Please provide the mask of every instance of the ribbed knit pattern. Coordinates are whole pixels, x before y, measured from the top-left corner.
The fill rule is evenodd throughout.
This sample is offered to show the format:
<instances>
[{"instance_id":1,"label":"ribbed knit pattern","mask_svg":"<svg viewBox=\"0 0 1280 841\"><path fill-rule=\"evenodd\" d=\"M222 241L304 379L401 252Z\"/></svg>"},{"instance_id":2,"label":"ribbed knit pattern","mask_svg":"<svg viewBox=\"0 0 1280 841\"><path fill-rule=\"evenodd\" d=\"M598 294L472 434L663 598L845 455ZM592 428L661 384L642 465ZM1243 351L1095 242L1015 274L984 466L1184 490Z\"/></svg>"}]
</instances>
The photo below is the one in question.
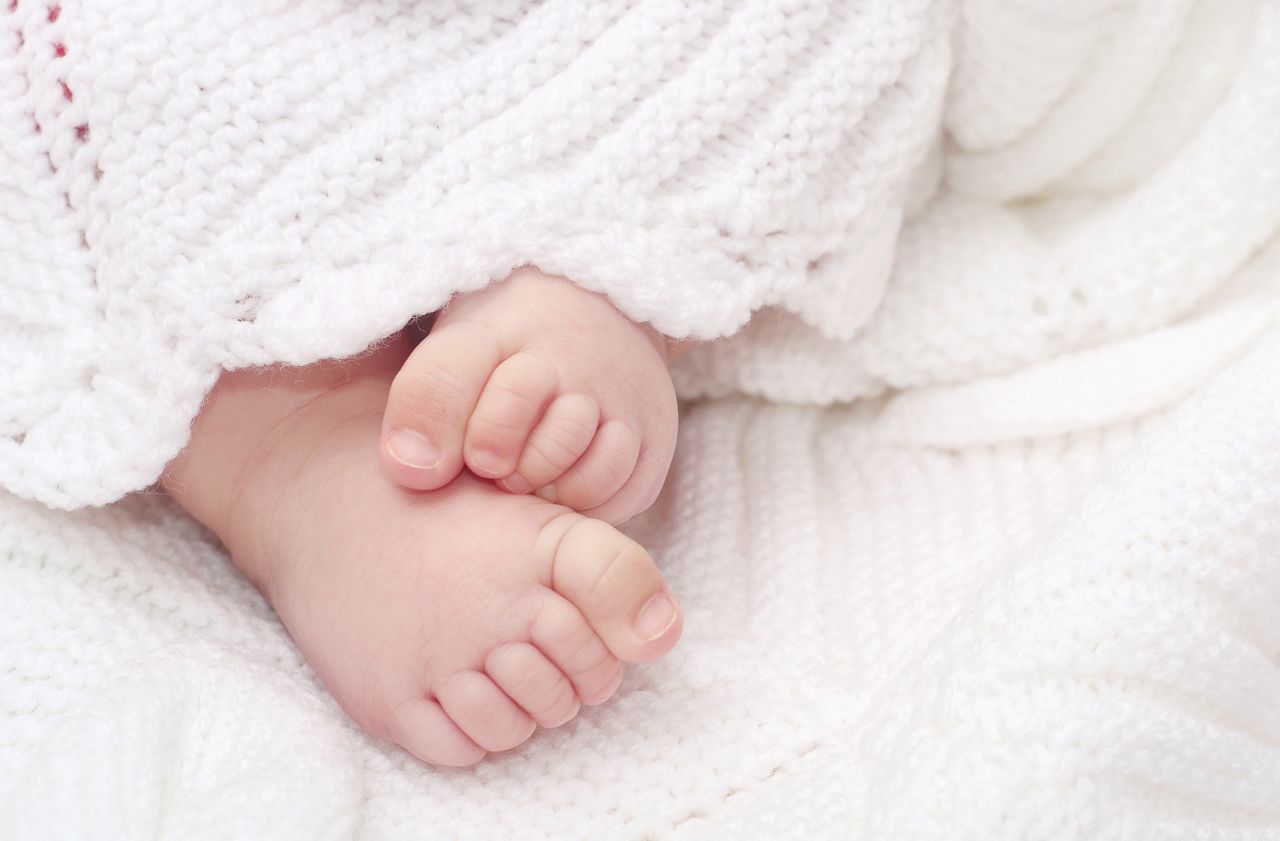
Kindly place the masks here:
<instances>
[{"instance_id":1,"label":"ribbed knit pattern","mask_svg":"<svg viewBox=\"0 0 1280 841\"><path fill-rule=\"evenodd\" d=\"M423 838L1275 839L1280 837L1280 7L1272 0L965 0L953 3L456 3L158 3L67 4L57 13L24 0L0 14L0 133L0 354L0 611L0 838ZM445 299L524 262L565 273L673 334L743 332L692 353L677 373L686 402L674 474L656 508L629 528L655 552L686 612L686 637L668 658L630 670L617 699L472 771L431 770L355 729L315 679L264 602L208 536L162 496L144 493L76 512L151 482L178 447L217 368L355 352Z\"/></svg>"}]
</instances>

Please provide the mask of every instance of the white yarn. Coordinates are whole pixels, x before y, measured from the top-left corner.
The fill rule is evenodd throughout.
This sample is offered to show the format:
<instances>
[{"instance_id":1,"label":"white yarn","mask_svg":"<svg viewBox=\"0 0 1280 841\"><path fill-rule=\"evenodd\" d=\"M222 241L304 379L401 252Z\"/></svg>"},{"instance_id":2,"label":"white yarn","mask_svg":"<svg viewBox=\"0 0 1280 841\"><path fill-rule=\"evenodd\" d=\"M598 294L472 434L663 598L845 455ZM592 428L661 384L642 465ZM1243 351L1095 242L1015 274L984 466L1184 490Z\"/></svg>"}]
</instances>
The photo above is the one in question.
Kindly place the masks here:
<instances>
[{"instance_id":1,"label":"white yarn","mask_svg":"<svg viewBox=\"0 0 1280 841\"><path fill-rule=\"evenodd\" d=\"M846 243L849 230L878 230L870 249L891 250L902 188L933 142L950 60L948 9L940 0L854 5L824 0L758 0L733 6L714 0L611 0L453 4L275 0L265 3L69 0L57 6L24 0L0 13L0 216L4 330L0 351L11 371L0 388L0 486L60 508L105 502L150 483L185 443L189 422L221 368L351 355L447 300L529 263L609 294L628 314L677 337L733 333L763 303L791 306L826 329L847 335L869 308L852 303L883 284L888 267L882 259L868 275ZM809 264L824 262L821 296L804 287Z\"/></svg>"},{"instance_id":2,"label":"white yarn","mask_svg":"<svg viewBox=\"0 0 1280 841\"><path fill-rule=\"evenodd\" d=\"M105 508L61 513L5 495L0 503L0 837L19 839L345 839L854 838L858 839L1273 838L1280 834L1280 706L1280 530L1280 332L1172 414L1058 438L942 450L884 444L883 422L870 407L790 408L734 399L707 402L687 412L673 483L638 534L655 550L687 613L686 636L670 657L629 671L619 698L470 772L433 770L356 731L298 656L266 605L210 538L162 496L137 495Z\"/></svg>"},{"instance_id":3,"label":"white yarn","mask_svg":"<svg viewBox=\"0 0 1280 841\"><path fill-rule=\"evenodd\" d=\"M1280 223L1280 3L1107 3L1110 14L1085 15L1085 3L965 3L962 43L993 41L995 53L963 53L952 82L946 126L952 142L941 193L909 221L899 239L893 276L878 310L853 342L833 341L786 313L755 320L735 341L712 344L687 361L679 382L686 395L744 391L777 400L830 402L1014 373L1058 356L1096 348L1193 317L1218 304L1245 264L1275 241ZM1075 56L1077 32L1062 20L1078 13L1096 28L1113 19L1116 31L1105 29L1097 37L1109 50L1138 50L1120 37L1149 11L1162 27L1167 17L1188 16L1186 25L1132 119L1083 155L1076 147L1087 134L1067 127L1054 147L1034 131L1047 107L1082 108L1073 97L1059 101L1061 86L1090 90L1093 64ZM976 132L994 130L1013 85L1048 100L1024 105L1033 114L1024 130L996 147L971 148L963 144ZM1255 310L1273 308L1280 279L1273 269L1253 272L1248 284L1262 296ZM1134 411L1166 404L1203 376L1169 368L1163 378L1176 385ZM1205 67L1211 97L1196 86L1184 97L1182 79ZM1063 72L1054 58L1075 72L1070 80L1032 85L1040 76ZM1015 194L997 184L1016 172L1024 183ZM995 73L984 65L1003 66L1004 85L977 81ZM1098 95L1097 108L1110 107L1111 87ZM1235 327L1224 324L1218 335L1231 342ZM1108 375L1105 354L1092 375ZM1036 46L1058 33L1055 49ZM1006 66L1016 58L1027 66L1015 72Z\"/></svg>"},{"instance_id":4,"label":"white yarn","mask_svg":"<svg viewBox=\"0 0 1280 841\"><path fill-rule=\"evenodd\" d=\"M19 21L23 48L0 54L0 133L33 114L42 131L0 134L0 353L14 360L0 386L0 433L0 480L13 492L63 507L107 500L150 481L177 447L216 368L354 352L419 311L527 261L570 275L669 331L729 332L760 306L749 327L688 357L678 373L688 404L673 478L654 512L634 528L657 555L687 614L686 637L670 657L629 672L620 698L471 772L434 771L359 733L324 692L264 603L207 535L162 497L141 495L71 514L0 493L0 838L485 838L1260 839L1280 836L1280 327L1280 4L1270 0L1118 0L936 3L572 4L510 4L280 3L258 16L234 4L68 4L55 21L23 0L0 21ZM742 78L760 82L751 92L713 93ZM734 392L813 405L770 405Z\"/></svg>"}]
</instances>

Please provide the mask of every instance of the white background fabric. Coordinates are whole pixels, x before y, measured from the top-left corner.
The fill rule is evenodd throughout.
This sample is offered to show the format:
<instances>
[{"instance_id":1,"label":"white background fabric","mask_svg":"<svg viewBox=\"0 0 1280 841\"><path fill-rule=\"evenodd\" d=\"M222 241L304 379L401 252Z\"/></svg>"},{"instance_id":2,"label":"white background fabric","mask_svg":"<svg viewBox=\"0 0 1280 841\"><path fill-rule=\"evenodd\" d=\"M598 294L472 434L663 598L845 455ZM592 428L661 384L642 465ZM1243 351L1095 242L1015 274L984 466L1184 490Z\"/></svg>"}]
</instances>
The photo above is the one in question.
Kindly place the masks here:
<instances>
[{"instance_id":1,"label":"white background fabric","mask_svg":"<svg viewBox=\"0 0 1280 841\"><path fill-rule=\"evenodd\" d=\"M436 771L356 731L301 661L267 607L207 537L162 497L139 495L107 508L66 514L6 497L0 515L0 604L2 837L18 838L706 838L1273 838L1280 830L1280 705L1280 563L1279 335L1169 414L1068 437L944 450L886 444L874 410L787 408L734 399L704 404L687 413L674 482L639 535L650 541L687 613L686 636L670 658L631 670L617 699L472 771Z\"/></svg>"}]
</instances>

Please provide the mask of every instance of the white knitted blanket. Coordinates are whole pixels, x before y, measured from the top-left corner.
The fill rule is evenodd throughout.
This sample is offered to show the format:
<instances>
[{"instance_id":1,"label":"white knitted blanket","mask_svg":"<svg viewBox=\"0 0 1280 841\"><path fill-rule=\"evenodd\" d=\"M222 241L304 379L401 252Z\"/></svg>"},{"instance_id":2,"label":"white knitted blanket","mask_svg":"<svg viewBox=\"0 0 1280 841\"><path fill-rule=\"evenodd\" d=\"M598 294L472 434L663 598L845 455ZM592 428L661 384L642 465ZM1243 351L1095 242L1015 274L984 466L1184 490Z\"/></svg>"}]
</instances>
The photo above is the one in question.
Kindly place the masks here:
<instances>
[{"instance_id":1,"label":"white knitted blanket","mask_svg":"<svg viewBox=\"0 0 1280 841\"><path fill-rule=\"evenodd\" d=\"M0 15L0 623L0 838L855 838L859 839L1280 838L1280 4L1271 0L966 0L962 2L513 2L12 3ZM686 612L686 637L667 659L630 670L618 699L471 771L434 770L359 732L324 692L265 603L211 538L162 495L143 491L185 441L187 424L220 368L356 352L418 313L527 261L570 276L676 336L740 333L695 352L677 373L686 408L672 481L635 532L657 555Z\"/></svg>"}]
</instances>

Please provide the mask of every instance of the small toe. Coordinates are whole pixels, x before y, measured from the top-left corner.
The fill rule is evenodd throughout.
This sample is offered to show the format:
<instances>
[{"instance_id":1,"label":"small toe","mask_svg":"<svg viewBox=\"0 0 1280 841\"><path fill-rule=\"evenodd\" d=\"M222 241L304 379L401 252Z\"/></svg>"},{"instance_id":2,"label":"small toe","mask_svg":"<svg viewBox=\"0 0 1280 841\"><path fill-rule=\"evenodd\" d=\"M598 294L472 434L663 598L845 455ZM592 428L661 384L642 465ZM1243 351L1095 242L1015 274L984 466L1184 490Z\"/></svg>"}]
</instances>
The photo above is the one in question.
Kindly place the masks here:
<instances>
[{"instance_id":1,"label":"small toe","mask_svg":"<svg viewBox=\"0 0 1280 841\"><path fill-rule=\"evenodd\" d=\"M599 421L599 408L595 400L582 393L561 394L547 408L525 443L513 475L499 483L511 491L520 493L543 487L555 481L578 461L587 450L596 434Z\"/></svg>"},{"instance_id":2,"label":"small toe","mask_svg":"<svg viewBox=\"0 0 1280 841\"><path fill-rule=\"evenodd\" d=\"M388 738L408 751L419 759L432 764L453 767L473 766L486 756L486 751L463 732L435 701L424 698L411 698L398 705L393 712L387 727Z\"/></svg>"},{"instance_id":3,"label":"small toe","mask_svg":"<svg viewBox=\"0 0 1280 841\"><path fill-rule=\"evenodd\" d=\"M530 353L517 353L500 364L488 379L467 425L464 449L467 466L477 475L490 479L507 477L515 469L527 439L555 394L558 381L557 372L546 361Z\"/></svg>"},{"instance_id":4,"label":"small toe","mask_svg":"<svg viewBox=\"0 0 1280 841\"><path fill-rule=\"evenodd\" d=\"M519 642L495 647L485 659L485 670L494 683L543 727L556 727L572 719L579 711L580 701L570 681L543 653L529 643Z\"/></svg>"},{"instance_id":5,"label":"small toe","mask_svg":"<svg viewBox=\"0 0 1280 841\"><path fill-rule=\"evenodd\" d=\"M552 494L540 493L543 497L581 512L602 505L624 487L634 471L641 449L641 440L638 434L620 420L610 420L601 425L587 450L576 463L555 481Z\"/></svg>"},{"instance_id":6,"label":"small toe","mask_svg":"<svg viewBox=\"0 0 1280 841\"><path fill-rule=\"evenodd\" d=\"M513 748L527 740L535 728L535 722L486 675L475 671L463 671L450 676L433 689L441 707L465 734L486 751L501 751Z\"/></svg>"},{"instance_id":7,"label":"small toe","mask_svg":"<svg viewBox=\"0 0 1280 841\"><path fill-rule=\"evenodd\" d=\"M650 556L637 544L604 522L566 513L544 527L544 533L555 548L551 566L551 587L576 607L613 654L622 661L635 662L655 659L670 650L679 638L682 627L681 613Z\"/></svg>"},{"instance_id":8,"label":"small toe","mask_svg":"<svg viewBox=\"0 0 1280 841\"><path fill-rule=\"evenodd\" d=\"M619 681L622 670L621 664L591 627L579 610L558 594L548 593L549 597L531 622L529 631L532 642L569 679L582 702L587 705L601 704L610 697Z\"/></svg>"}]
</instances>

